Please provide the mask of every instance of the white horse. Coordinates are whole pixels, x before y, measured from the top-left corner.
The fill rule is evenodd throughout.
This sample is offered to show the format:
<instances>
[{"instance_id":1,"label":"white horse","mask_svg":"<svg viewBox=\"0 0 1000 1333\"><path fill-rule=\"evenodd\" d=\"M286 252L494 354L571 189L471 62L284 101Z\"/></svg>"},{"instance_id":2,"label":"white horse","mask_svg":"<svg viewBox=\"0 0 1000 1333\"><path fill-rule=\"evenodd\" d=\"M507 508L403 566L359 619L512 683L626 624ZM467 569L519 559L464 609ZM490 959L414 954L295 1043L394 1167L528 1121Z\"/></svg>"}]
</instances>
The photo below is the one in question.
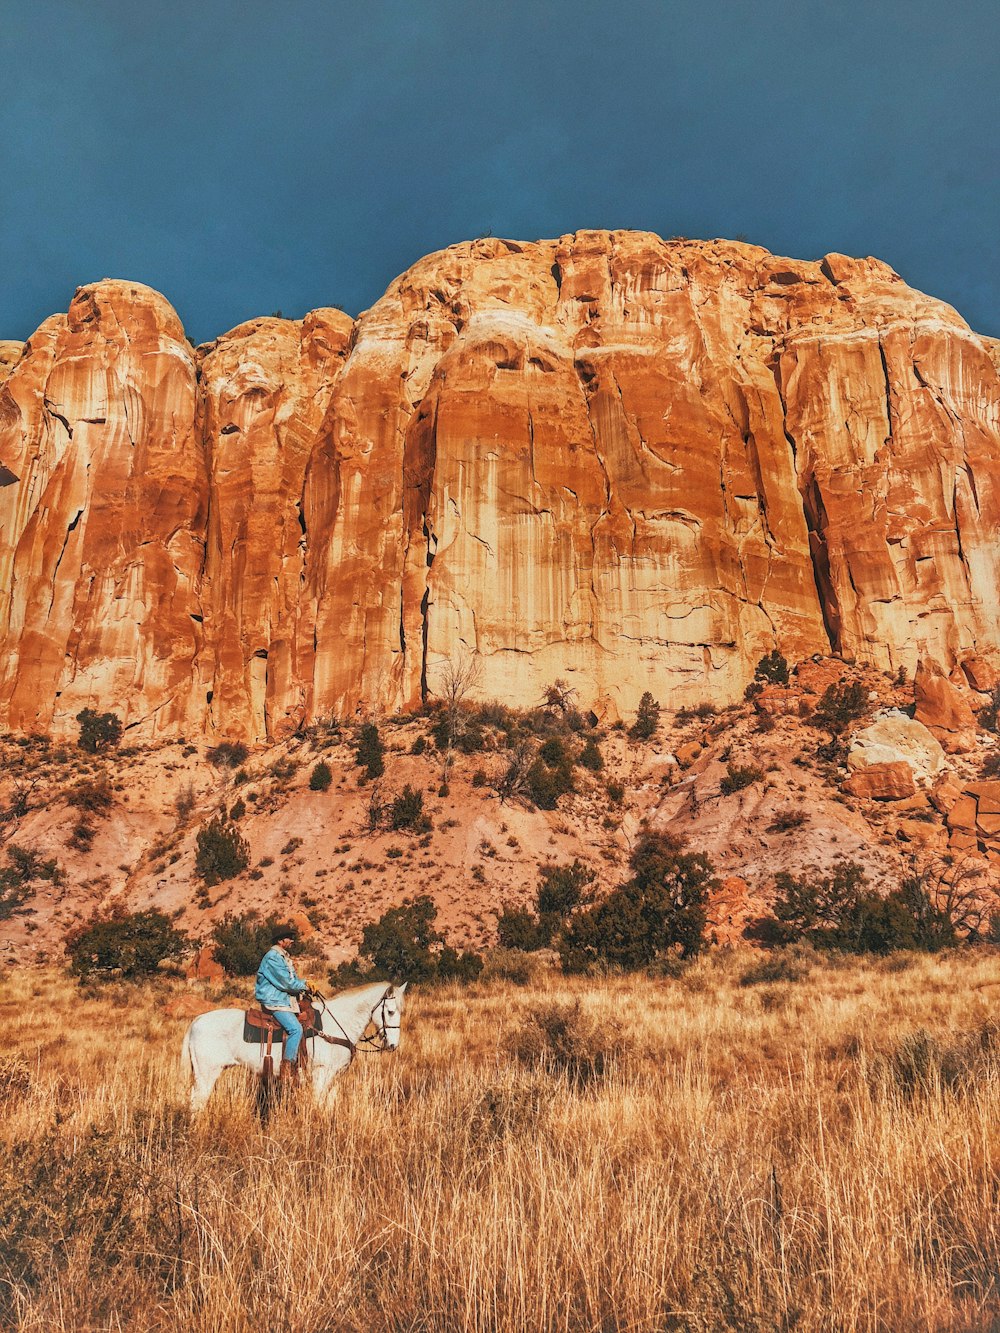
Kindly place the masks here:
<instances>
[{"instance_id":1,"label":"white horse","mask_svg":"<svg viewBox=\"0 0 1000 1333\"><path fill-rule=\"evenodd\" d=\"M311 1054L309 1069L315 1099L321 1105L332 1100L334 1077L349 1066L359 1045L376 1050L393 1050L399 1046L401 1020L406 984L396 987L381 980L315 1002L320 1015L320 1035L310 1040ZM194 1018L183 1038L181 1065L192 1072L191 1109L197 1111L204 1107L222 1070L239 1065L262 1072L267 1046L243 1041L244 1010L231 1008L210 1011ZM271 1049L276 1071L280 1064L282 1051L279 1033ZM366 1039L363 1035L371 1023L376 1032Z\"/></svg>"}]
</instances>

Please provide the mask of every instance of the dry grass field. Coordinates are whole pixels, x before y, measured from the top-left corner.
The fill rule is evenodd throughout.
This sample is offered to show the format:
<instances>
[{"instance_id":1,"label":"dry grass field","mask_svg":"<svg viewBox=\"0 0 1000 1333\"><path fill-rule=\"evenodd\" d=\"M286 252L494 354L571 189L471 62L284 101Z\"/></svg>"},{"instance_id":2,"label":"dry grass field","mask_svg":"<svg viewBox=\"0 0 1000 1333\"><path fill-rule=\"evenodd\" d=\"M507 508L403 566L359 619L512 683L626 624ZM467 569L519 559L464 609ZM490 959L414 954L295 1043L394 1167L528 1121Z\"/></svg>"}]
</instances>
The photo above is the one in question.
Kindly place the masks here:
<instances>
[{"instance_id":1,"label":"dry grass field","mask_svg":"<svg viewBox=\"0 0 1000 1333\"><path fill-rule=\"evenodd\" d=\"M992 1017L1000 1007L999 956L983 951L840 965L808 960L799 978L740 985L754 957L716 954L675 979L568 980L544 970L410 995L399 1053L357 1060L342 1080L335 1114L326 1119L303 1105L258 1122L241 1075L227 1075L203 1118L191 1120L176 1070L183 1023L162 1012L177 982L79 992L58 972L10 972L0 982L4 1048L0 1066L0 1324L23 1330L280 1330L284 1333L372 1333L376 1330L1000 1330L1000 1031Z\"/></svg>"}]
</instances>

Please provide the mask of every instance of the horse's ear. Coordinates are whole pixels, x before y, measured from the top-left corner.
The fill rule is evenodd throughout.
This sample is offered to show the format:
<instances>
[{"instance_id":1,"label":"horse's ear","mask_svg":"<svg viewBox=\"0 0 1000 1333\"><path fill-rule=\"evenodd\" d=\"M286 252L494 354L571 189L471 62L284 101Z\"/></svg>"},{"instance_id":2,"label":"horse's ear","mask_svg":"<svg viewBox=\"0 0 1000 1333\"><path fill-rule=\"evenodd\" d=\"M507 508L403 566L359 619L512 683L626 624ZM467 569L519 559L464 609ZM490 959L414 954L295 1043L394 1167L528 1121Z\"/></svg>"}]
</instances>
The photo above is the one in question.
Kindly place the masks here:
<instances>
[{"instance_id":1,"label":"horse's ear","mask_svg":"<svg viewBox=\"0 0 1000 1333\"><path fill-rule=\"evenodd\" d=\"M398 995L402 996L406 989L409 982L405 982L395 988Z\"/></svg>"}]
</instances>

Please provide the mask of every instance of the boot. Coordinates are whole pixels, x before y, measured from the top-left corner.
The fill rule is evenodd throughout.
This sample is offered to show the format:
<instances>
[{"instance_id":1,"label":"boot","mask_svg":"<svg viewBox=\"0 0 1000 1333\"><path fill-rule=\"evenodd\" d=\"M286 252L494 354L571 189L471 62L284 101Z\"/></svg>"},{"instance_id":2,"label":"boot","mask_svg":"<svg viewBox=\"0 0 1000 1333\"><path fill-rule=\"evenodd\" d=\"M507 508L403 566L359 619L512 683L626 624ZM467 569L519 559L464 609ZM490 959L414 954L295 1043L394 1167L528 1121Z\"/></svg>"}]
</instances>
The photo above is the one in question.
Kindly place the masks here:
<instances>
[{"instance_id":1,"label":"boot","mask_svg":"<svg viewBox=\"0 0 1000 1333\"><path fill-rule=\"evenodd\" d=\"M282 1092L290 1091L298 1087L299 1075L299 1068L297 1063L282 1059L279 1070L279 1086Z\"/></svg>"}]
</instances>

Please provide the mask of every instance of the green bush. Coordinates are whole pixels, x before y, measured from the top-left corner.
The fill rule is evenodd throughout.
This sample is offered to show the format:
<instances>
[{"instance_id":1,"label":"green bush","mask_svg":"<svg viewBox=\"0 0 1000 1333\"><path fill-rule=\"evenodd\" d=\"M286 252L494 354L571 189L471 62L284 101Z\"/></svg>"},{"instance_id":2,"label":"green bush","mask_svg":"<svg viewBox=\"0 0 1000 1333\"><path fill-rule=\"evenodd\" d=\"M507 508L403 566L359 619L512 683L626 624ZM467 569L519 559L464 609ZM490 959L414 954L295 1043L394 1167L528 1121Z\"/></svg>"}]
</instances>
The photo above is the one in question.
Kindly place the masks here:
<instances>
[{"instance_id":1,"label":"green bush","mask_svg":"<svg viewBox=\"0 0 1000 1333\"><path fill-rule=\"evenodd\" d=\"M594 772L598 772L604 769L604 760L598 745L593 738L588 738L576 761L580 766Z\"/></svg>"},{"instance_id":2,"label":"green bush","mask_svg":"<svg viewBox=\"0 0 1000 1333\"><path fill-rule=\"evenodd\" d=\"M384 746L377 727L374 723L364 723L360 730L356 752L356 763L365 769L367 779L371 780L382 776L384 772Z\"/></svg>"},{"instance_id":3,"label":"green bush","mask_svg":"<svg viewBox=\"0 0 1000 1333\"><path fill-rule=\"evenodd\" d=\"M559 803L559 797L573 790L573 775L571 767L565 760L552 765L547 764L539 751L539 755L528 770L524 782L529 797L540 810L554 810Z\"/></svg>"},{"instance_id":4,"label":"green bush","mask_svg":"<svg viewBox=\"0 0 1000 1333\"><path fill-rule=\"evenodd\" d=\"M321 760L314 767L310 775L309 784L309 790L322 792L329 789L332 781L332 772L328 764Z\"/></svg>"},{"instance_id":5,"label":"green bush","mask_svg":"<svg viewBox=\"0 0 1000 1333\"><path fill-rule=\"evenodd\" d=\"M540 915L553 915L564 918L583 903L585 890L596 880L595 871L578 860L562 866L548 862L539 868L538 909Z\"/></svg>"},{"instance_id":6,"label":"green bush","mask_svg":"<svg viewBox=\"0 0 1000 1333\"><path fill-rule=\"evenodd\" d=\"M249 756L249 751L246 745L241 742L225 741L208 750L206 757L213 766L234 769L238 769Z\"/></svg>"},{"instance_id":7,"label":"green bush","mask_svg":"<svg viewBox=\"0 0 1000 1333\"><path fill-rule=\"evenodd\" d=\"M280 923L278 917L270 915L262 919L257 912L250 911L240 914L227 914L213 925L211 935L214 957L229 975L243 977L255 974L264 955L271 946L271 932ZM294 944L290 952L297 952L299 946Z\"/></svg>"},{"instance_id":8,"label":"green bush","mask_svg":"<svg viewBox=\"0 0 1000 1333\"><path fill-rule=\"evenodd\" d=\"M601 962L631 970L648 967L664 954L675 953L688 958L703 948L708 893L716 884L713 864L705 853L684 851L683 843L668 836L647 834L640 840L631 857L632 878L609 894L603 901L573 917L558 945L564 971L583 971Z\"/></svg>"},{"instance_id":9,"label":"green bush","mask_svg":"<svg viewBox=\"0 0 1000 1333\"><path fill-rule=\"evenodd\" d=\"M789 674L787 659L775 648L760 659L755 669L755 678L764 681L783 686L788 684Z\"/></svg>"},{"instance_id":10,"label":"green bush","mask_svg":"<svg viewBox=\"0 0 1000 1333\"><path fill-rule=\"evenodd\" d=\"M119 744L122 733L122 724L120 718L112 712L100 714L90 708L86 708L76 715L76 719L80 726L78 746L86 752L94 754L109 748L114 748Z\"/></svg>"},{"instance_id":11,"label":"green bush","mask_svg":"<svg viewBox=\"0 0 1000 1333\"><path fill-rule=\"evenodd\" d=\"M813 724L825 728L835 737L839 736L849 728L851 724L864 716L869 707L867 690L860 681L830 685L825 692L811 719Z\"/></svg>"},{"instance_id":12,"label":"green bush","mask_svg":"<svg viewBox=\"0 0 1000 1333\"><path fill-rule=\"evenodd\" d=\"M423 812L423 792L406 784L400 794L394 798L389 807L389 822L392 830L410 829L419 832L428 831L431 826L430 820Z\"/></svg>"},{"instance_id":13,"label":"green bush","mask_svg":"<svg viewBox=\"0 0 1000 1333\"><path fill-rule=\"evenodd\" d=\"M727 772L720 782L720 791L727 795L746 788L761 780L764 776L763 771L760 767L753 765L737 765L730 762L727 766Z\"/></svg>"},{"instance_id":14,"label":"green bush","mask_svg":"<svg viewBox=\"0 0 1000 1333\"><path fill-rule=\"evenodd\" d=\"M154 974L163 961L179 957L189 949L190 941L184 932L175 928L170 918L158 910L149 909L135 913L117 912L103 918L96 918L66 936L66 948L73 974L81 978L118 975L129 980Z\"/></svg>"},{"instance_id":15,"label":"green bush","mask_svg":"<svg viewBox=\"0 0 1000 1333\"><path fill-rule=\"evenodd\" d=\"M864 870L854 862L840 861L829 875L807 875L797 877L782 871L775 878L776 895L773 921L763 923L765 937L774 942L806 941L817 948L859 954L870 953L884 955L897 950L933 951L956 944L960 937L956 922L957 902L938 899L921 876L915 873L886 895L867 888Z\"/></svg>"},{"instance_id":16,"label":"green bush","mask_svg":"<svg viewBox=\"0 0 1000 1333\"><path fill-rule=\"evenodd\" d=\"M196 844L195 872L208 887L235 877L249 866L249 847L236 828L221 816L216 816L197 833Z\"/></svg>"},{"instance_id":17,"label":"green bush","mask_svg":"<svg viewBox=\"0 0 1000 1333\"><path fill-rule=\"evenodd\" d=\"M978 717L980 724L986 729L992 732L1000 732L1000 683L993 690L989 701L979 712Z\"/></svg>"},{"instance_id":18,"label":"green bush","mask_svg":"<svg viewBox=\"0 0 1000 1333\"><path fill-rule=\"evenodd\" d=\"M90 814L105 815L114 803L114 794L106 777L101 777L95 780L83 780L75 784L66 794L67 803Z\"/></svg>"},{"instance_id":19,"label":"green bush","mask_svg":"<svg viewBox=\"0 0 1000 1333\"><path fill-rule=\"evenodd\" d=\"M656 733L659 726L660 706L649 691L645 691L641 697L635 721L629 732L630 737L634 740L650 740Z\"/></svg>"},{"instance_id":20,"label":"green bush","mask_svg":"<svg viewBox=\"0 0 1000 1333\"><path fill-rule=\"evenodd\" d=\"M46 859L34 850L11 844L6 847L6 865L0 867L0 921L7 920L22 912L33 892L33 885L39 882L62 883L62 873L55 859Z\"/></svg>"},{"instance_id":21,"label":"green bush","mask_svg":"<svg viewBox=\"0 0 1000 1333\"><path fill-rule=\"evenodd\" d=\"M460 954L445 943L443 935L435 929L437 906L428 894L405 900L400 906L389 909L378 921L364 926L357 960L345 966L331 971L331 982L337 984L378 977L398 982L407 981L472 980L482 968L482 960L473 953Z\"/></svg>"},{"instance_id":22,"label":"green bush","mask_svg":"<svg viewBox=\"0 0 1000 1333\"><path fill-rule=\"evenodd\" d=\"M526 908L505 907L498 918L497 925L498 946L504 949L531 952L542 948L548 942L543 939L540 924L536 916Z\"/></svg>"}]
</instances>

